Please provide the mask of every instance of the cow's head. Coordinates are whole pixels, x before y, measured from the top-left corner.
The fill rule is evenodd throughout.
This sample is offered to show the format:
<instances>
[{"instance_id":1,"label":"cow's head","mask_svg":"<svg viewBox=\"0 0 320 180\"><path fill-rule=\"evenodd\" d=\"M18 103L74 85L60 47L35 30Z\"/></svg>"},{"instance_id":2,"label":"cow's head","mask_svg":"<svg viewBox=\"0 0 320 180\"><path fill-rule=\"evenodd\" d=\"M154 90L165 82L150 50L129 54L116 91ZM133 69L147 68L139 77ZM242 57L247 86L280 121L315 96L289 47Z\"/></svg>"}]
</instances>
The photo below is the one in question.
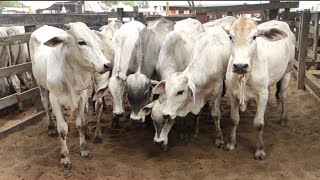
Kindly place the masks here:
<instances>
[{"instance_id":1,"label":"cow's head","mask_svg":"<svg viewBox=\"0 0 320 180\"><path fill-rule=\"evenodd\" d=\"M106 59L102 53L96 38L94 34L85 24L81 22L72 23L65 25L67 30L65 33L62 33L53 37L43 44L52 47L56 47L60 45L63 45L62 53L65 55L67 63L75 67L76 66L81 67L81 70L85 70L94 72L103 73L112 69L112 65L110 61Z\"/></svg>"},{"instance_id":2,"label":"cow's head","mask_svg":"<svg viewBox=\"0 0 320 180\"><path fill-rule=\"evenodd\" d=\"M191 81L190 81L188 77L179 72L171 75L168 79L169 80L164 80L157 84L153 90L154 95L155 94L160 94L160 95L164 93L166 94L166 104L163 110L163 117L166 119L175 119L177 115L178 116L183 117L187 115L188 113L192 111L192 106L195 102L195 98L196 94L195 84Z\"/></svg>"},{"instance_id":3,"label":"cow's head","mask_svg":"<svg viewBox=\"0 0 320 180\"><path fill-rule=\"evenodd\" d=\"M161 101L158 99L144 106L140 111L139 115L142 117L144 117L148 115L149 114L151 114L151 118L152 118L155 129L154 142L158 142L159 143L165 141L167 138L165 134L162 133L162 130L166 122L166 119L164 119L162 113L163 109L165 106L165 101ZM166 139L164 139L165 137Z\"/></svg>"},{"instance_id":4,"label":"cow's head","mask_svg":"<svg viewBox=\"0 0 320 180\"><path fill-rule=\"evenodd\" d=\"M229 28L224 26L225 31L229 34L229 36L231 43L232 54L230 58L233 63L233 72L240 74L244 74L250 72L253 61L257 56L257 41L260 41L260 37L266 40L271 42L280 40L287 37L287 33L277 28L263 29L259 29L257 25L256 21L246 18L241 18L234 21Z\"/></svg>"},{"instance_id":5,"label":"cow's head","mask_svg":"<svg viewBox=\"0 0 320 180\"><path fill-rule=\"evenodd\" d=\"M159 82L151 80L145 75L140 73L136 73L128 76L126 82L126 89L128 97L128 99L131 105L132 110L131 112L130 119L134 121L144 122L145 118L140 116L139 117L139 113L140 109L148 103L148 98L150 94L149 92L152 84L155 84Z\"/></svg>"}]
</instances>

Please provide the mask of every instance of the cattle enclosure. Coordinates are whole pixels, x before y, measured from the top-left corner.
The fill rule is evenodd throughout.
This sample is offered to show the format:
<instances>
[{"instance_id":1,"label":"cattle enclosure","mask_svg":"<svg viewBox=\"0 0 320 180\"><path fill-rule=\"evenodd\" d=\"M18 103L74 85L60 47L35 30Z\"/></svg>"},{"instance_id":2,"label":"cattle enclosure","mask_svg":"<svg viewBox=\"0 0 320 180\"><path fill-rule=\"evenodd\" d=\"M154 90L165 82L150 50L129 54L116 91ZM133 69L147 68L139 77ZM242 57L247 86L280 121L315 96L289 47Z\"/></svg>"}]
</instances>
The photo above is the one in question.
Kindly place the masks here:
<instances>
[{"instance_id":1,"label":"cattle enclosure","mask_svg":"<svg viewBox=\"0 0 320 180\"><path fill-rule=\"evenodd\" d=\"M320 119L317 114L319 103L306 93L298 89L305 89L320 102L320 73L314 68L320 60L319 50L317 44L319 37L319 12L304 11L300 12L288 12L289 8L295 8L297 4L283 3L281 7L262 6L257 9L270 8L283 8L287 9L279 17L282 21L287 21L296 35L296 53L293 73L297 80L296 85L293 79L290 85L289 104L289 115L290 127L282 130L276 123L280 112L276 106L275 99L271 97L271 105L266 112L268 127L265 133L267 144L267 150L271 152L269 157L273 162L269 161L263 164L250 159L250 153L254 149L247 144L253 144L252 120L254 113L254 107L249 107L249 113L242 114L244 123L239 128L239 141L240 147L230 155L213 147L213 127L212 122L203 121L200 130L201 135L198 139L187 145L173 140L174 146L169 154L161 153L159 149L152 144L152 132L140 126L132 126L126 117L124 127L116 135L104 128L104 143L100 145L90 143L90 148L93 152L94 158L89 163L79 158L77 153L71 153L76 166L75 170L68 175L58 171L56 166L58 162L57 152L59 148L57 139L51 139L46 136L46 127L44 121L17 133L11 133L42 120L45 114L41 107L27 116L0 130L0 138L3 142L0 148L0 155L3 159L3 164L0 168L0 173L3 177L52 178L91 177L96 178L107 177L123 177L140 178L145 177L149 179L153 177L166 178L178 177L184 179L224 177L228 172L227 167L236 165L235 170L226 176L231 179L247 177L246 179L268 177L268 171L278 179L283 178L287 179L308 177L314 179L319 178L320 174L316 171L319 167L320 156L314 154L319 154L319 145L318 132ZM25 26L25 34L0 39L0 46L24 43L28 43L31 33L38 26L45 24L59 26L66 23L80 21L87 23L93 30L108 23L108 18L117 18L122 21L122 17L130 17L145 22L158 17L144 17L136 8L131 12L125 12L120 8L115 12L104 14L43 14L21 15L0 15L0 23L4 26ZM25 102L35 96L39 97L39 89L35 87L20 94L14 94L0 99L0 110L21 102ZM27 71L31 71L31 62L0 69L0 78ZM225 98L222 106L223 112L222 123L223 135L227 135L229 124L229 108ZM224 11L233 16L237 11L252 10L257 7L236 7L220 8L219 12ZM75 137L75 127L71 125L71 137L72 141L71 151L77 152L78 143ZM108 107L103 116L106 124L111 123L110 115L111 103L107 102ZM212 7L198 9L199 14L219 10ZM180 16L178 17L168 17L169 20L180 20L187 17ZM308 46L309 32L313 41L312 47ZM90 110L89 122L93 122L95 117ZM31 172L24 175L23 172L17 173L22 168ZM13 165L13 163L18 164L11 171L5 168ZM204 120L209 118L209 113L205 113L201 116ZM147 170L151 167L155 167L159 164L159 170ZM10 158L16 154L21 154L11 162ZM260 174L256 174L260 167L265 171ZM284 167L283 161L289 164L289 167ZM37 156L43 153L39 159L30 156ZM29 138L32 143L23 142ZM45 146L41 147L44 142L50 142ZM283 174L292 168L292 172ZM254 173L253 177L245 175ZM23 151L31 151L23 155ZM200 18L195 15L188 17ZM34 163L35 167L27 166ZM207 176L200 175L206 172ZM96 160L98 165L93 165ZM140 167L134 163L140 163ZM208 173L214 169L214 173ZM12 140L14 144L10 147ZM114 169L118 166L119 170ZM282 156L278 158L281 152Z\"/></svg>"}]
</instances>

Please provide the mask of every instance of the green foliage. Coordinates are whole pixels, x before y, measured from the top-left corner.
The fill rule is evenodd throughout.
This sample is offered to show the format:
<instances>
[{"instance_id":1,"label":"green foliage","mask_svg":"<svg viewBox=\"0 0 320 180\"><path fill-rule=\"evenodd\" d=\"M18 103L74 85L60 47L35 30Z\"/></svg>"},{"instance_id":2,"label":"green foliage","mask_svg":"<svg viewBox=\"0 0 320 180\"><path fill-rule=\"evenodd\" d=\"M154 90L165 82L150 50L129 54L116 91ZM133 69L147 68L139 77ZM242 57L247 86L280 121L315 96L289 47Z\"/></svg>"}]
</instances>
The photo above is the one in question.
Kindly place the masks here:
<instances>
[{"instance_id":1,"label":"green foliage","mask_svg":"<svg viewBox=\"0 0 320 180\"><path fill-rule=\"evenodd\" d=\"M26 6L22 3L17 1L0 1L0 7L24 7Z\"/></svg>"},{"instance_id":2,"label":"green foliage","mask_svg":"<svg viewBox=\"0 0 320 180\"><path fill-rule=\"evenodd\" d=\"M133 7L135 6L135 2L133 1L121 1L123 4Z\"/></svg>"},{"instance_id":3,"label":"green foliage","mask_svg":"<svg viewBox=\"0 0 320 180\"><path fill-rule=\"evenodd\" d=\"M117 5L121 2L126 5L133 7L135 6L135 2L133 1L101 1L109 7L116 5Z\"/></svg>"},{"instance_id":4,"label":"green foliage","mask_svg":"<svg viewBox=\"0 0 320 180\"><path fill-rule=\"evenodd\" d=\"M106 6L110 7L114 5L118 5L120 1L102 1L105 5L106 3Z\"/></svg>"},{"instance_id":5,"label":"green foliage","mask_svg":"<svg viewBox=\"0 0 320 180\"><path fill-rule=\"evenodd\" d=\"M138 1L138 3L137 3L139 8L149 8L149 2L147 1Z\"/></svg>"}]
</instances>

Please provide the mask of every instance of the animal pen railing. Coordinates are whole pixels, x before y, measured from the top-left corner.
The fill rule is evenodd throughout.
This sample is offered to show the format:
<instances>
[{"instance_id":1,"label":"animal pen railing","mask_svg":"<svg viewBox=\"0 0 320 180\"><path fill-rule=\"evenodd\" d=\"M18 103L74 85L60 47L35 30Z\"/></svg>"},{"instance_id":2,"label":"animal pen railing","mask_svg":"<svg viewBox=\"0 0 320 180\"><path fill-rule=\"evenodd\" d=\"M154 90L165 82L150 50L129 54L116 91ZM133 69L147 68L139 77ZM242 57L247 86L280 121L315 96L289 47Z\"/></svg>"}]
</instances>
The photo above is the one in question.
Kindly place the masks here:
<instances>
[{"instance_id":1,"label":"animal pen railing","mask_svg":"<svg viewBox=\"0 0 320 180\"><path fill-rule=\"evenodd\" d=\"M320 72L319 68L320 62L319 35L319 20L320 12L311 12L308 10L297 12L291 12L285 15L281 14L279 19L286 21L290 26L296 37L296 48L294 66L293 71L294 75L297 79L297 88L306 90L313 95L316 99L320 101Z\"/></svg>"}]
</instances>

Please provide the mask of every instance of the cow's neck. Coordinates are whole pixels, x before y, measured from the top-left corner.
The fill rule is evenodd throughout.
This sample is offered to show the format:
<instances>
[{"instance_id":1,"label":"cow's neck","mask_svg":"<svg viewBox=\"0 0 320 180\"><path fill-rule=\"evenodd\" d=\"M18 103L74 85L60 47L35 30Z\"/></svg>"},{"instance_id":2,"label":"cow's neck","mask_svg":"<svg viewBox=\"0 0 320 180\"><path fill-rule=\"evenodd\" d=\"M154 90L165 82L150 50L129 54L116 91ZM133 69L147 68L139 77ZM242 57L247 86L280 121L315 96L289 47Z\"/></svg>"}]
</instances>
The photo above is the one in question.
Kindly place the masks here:
<instances>
[{"instance_id":1,"label":"cow's neck","mask_svg":"<svg viewBox=\"0 0 320 180\"><path fill-rule=\"evenodd\" d=\"M71 62L76 62L72 60L66 60L65 59L63 68L62 70L65 75L64 80L65 84L70 87L67 89L74 90L79 94L80 94L82 90L87 89L89 85L91 79L92 73L93 72L88 69L82 67L76 63L68 63Z\"/></svg>"}]
</instances>

